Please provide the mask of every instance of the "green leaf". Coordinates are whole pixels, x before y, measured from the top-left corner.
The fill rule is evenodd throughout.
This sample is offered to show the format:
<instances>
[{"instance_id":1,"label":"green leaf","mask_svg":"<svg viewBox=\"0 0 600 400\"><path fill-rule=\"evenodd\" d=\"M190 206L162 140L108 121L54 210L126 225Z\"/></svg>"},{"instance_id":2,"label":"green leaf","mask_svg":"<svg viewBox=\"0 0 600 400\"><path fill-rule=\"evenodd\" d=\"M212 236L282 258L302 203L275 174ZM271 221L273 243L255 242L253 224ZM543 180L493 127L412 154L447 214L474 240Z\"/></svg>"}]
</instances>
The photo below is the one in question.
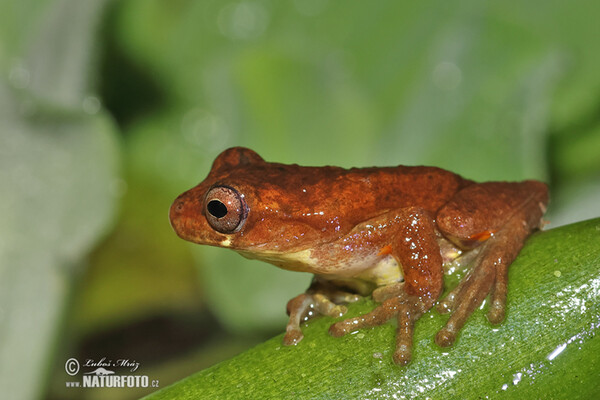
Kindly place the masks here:
<instances>
[{"instance_id":1,"label":"green leaf","mask_svg":"<svg viewBox=\"0 0 600 400\"><path fill-rule=\"evenodd\" d=\"M554 398L587 399L600 397L600 359L600 267L600 218L538 233L532 236L511 268L510 273L507 317L503 324L493 327L485 319L484 310L477 310L467 323L453 348L442 349L434 344L433 337L448 317L431 310L417 323L415 329L413 360L407 367L398 367L391 361L395 331L393 324L363 330L339 339L328 336L327 330L334 319L323 317L310 321L304 329L305 339L296 347L285 347L281 345L282 336L276 337L236 357L193 375L150 396L151 399L248 398L431 398L435 399L494 398L518 399L527 398ZM375 304L369 299L350 306L349 317L371 310Z\"/></svg>"}]
</instances>

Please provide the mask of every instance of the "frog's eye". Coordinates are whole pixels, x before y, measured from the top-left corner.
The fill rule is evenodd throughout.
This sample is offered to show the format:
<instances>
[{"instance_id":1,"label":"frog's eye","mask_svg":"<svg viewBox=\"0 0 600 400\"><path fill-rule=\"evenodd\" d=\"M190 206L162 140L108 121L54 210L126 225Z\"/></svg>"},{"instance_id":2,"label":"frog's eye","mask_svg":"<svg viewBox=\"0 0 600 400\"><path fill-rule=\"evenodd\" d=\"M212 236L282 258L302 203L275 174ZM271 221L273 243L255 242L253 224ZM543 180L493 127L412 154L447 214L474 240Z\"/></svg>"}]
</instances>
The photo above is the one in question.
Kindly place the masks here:
<instances>
[{"instance_id":1,"label":"frog's eye","mask_svg":"<svg viewBox=\"0 0 600 400\"><path fill-rule=\"evenodd\" d=\"M212 228L221 233L233 233L241 229L246 219L247 214L246 209L246 205L243 196L238 193L235 189L225 186L218 186L209 190L205 198L205 214L208 222Z\"/></svg>"}]
</instances>

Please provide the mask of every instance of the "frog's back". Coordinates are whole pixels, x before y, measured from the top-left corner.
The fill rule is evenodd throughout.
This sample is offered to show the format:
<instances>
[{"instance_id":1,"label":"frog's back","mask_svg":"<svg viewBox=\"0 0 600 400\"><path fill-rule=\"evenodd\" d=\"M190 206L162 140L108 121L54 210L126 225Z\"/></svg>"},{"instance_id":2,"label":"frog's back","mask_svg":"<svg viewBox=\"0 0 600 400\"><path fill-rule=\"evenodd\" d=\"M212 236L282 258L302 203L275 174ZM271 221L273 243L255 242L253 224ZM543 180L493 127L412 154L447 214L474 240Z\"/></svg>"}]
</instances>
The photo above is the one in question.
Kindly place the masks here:
<instances>
[{"instance_id":1,"label":"frog's back","mask_svg":"<svg viewBox=\"0 0 600 400\"><path fill-rule=\"evenodd\" d=\"M265 163L243 171L247 182L272 199L277 196L276 202L281 209L286 209L287 213L300 214L323 210L328 211L335 210L339 215L343 215L351 219L355 215L358 222L367 216L376 215L386 210L416 206L420 207L434 214L440 208L459 190L473 183L454 173L435 167L414 166L376 167L346 169L339 167L305 167L292 164Z\"/></svg>"},{"instance_id":2,"label":"frog's back","mask_svg":"<svg viewBox=\"0 0 600 400\"><path fill-rule=\"evenodd\" d=\"M452 172L435 167L419 166L410 167L406 166L399 166L395 167L369 168L355 168L348 170L343 176L343 180L349 182L360 182L356 185L347 185L354 193L354 198L365 197L364 207L372 206L378 209L402 208L416 206L423 208L433 214L446 203L461 189L473 183Z\"/></svg>"}]
</instances>

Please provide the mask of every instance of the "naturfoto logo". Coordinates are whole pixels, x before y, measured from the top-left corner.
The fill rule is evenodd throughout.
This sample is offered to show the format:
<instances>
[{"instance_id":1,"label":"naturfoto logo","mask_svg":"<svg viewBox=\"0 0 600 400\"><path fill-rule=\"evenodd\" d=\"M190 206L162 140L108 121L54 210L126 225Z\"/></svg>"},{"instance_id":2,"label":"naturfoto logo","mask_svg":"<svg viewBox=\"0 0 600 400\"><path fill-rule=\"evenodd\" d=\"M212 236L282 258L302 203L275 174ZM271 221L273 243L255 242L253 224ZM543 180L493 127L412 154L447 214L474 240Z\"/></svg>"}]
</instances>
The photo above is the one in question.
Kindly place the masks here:
<instances>
[{"instance_id":1,"label":"naturfoto logo","mask_svg":"<svg viewBox=\"0 0 600 400\"><path fill-rule=\"evenodd\" d=\"M69 358L65 363L65 370L67 374L73 377L77 376L82 368L89 370L82 373L82 377L81 381L67 381L65 386L73 388L99 388L103 387L116 388L134 388L159 387L159 380L150 380L147 375L134 374L138 369L140 364L134 360L124 359L111 360L104 357L99 360L87 359L82 365L77 358ZM124 373L114 371L119 369L125 369Z\"/></svg>"}]
</instances>

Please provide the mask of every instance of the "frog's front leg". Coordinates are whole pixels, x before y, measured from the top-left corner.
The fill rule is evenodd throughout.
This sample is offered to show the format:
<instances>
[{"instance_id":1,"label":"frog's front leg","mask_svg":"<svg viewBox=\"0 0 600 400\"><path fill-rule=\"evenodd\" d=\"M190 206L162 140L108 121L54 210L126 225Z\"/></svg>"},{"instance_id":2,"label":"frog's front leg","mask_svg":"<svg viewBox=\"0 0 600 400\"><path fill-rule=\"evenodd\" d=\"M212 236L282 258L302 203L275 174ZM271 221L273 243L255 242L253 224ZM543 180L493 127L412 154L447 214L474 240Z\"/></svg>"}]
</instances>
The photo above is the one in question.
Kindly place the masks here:
<instances>
[{"instance_id":1,"label":"frog's front leg","mask_svg":"<svg viewBox=\"0 0 600 400\"><path fill-rule=\"evenodd\" d=\"M287 312L289 316L289 321L286 327L286 333L283 340L284 345L294 345L301 341L303 336L300 326L301 323L316 315L325 315L333 317L339 317L346 313L347 308L339 303L348 303L358 301L361 296L340 290L333 285L315 276L311 285L306 292L295 297L288 302L287 307Z\"/></svg>"},{"instance_id":2,"label":"frog's front leg","mask_svg":"<svg viewBox=\"0 0 600 400\"><path fill-rule=\"evenodd\" d=\"M392 220L385 225L395 224L396 228L395 233L389 237L390 243L386 243L386 249L401 265L404 275L404 282L393 284L377 289L374 293L375 300L385 300L370 313L333 324L329 330L332 335L338 337L354 331L360 328L380 325L393 318L397 318L398 324L396 336L396 347L393 358L396 363L402 365L409 363L412 357L412 339L414 322L433 306L442 291L443 281L442 259L435 229L435 223L430 215L420 208L408 208L397 211Z\"/></svg>"}]
</instances>

